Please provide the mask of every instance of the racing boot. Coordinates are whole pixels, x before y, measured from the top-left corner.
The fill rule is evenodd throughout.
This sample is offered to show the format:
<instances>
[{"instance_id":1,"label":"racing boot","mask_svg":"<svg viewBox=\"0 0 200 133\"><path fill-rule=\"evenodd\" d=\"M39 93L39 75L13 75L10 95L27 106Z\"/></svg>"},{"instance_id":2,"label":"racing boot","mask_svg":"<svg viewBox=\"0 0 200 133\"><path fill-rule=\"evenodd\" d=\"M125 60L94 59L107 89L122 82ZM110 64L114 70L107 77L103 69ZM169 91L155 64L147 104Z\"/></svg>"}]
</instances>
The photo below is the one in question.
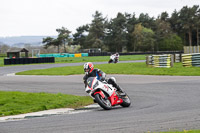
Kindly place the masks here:
<instances>
[{"instance_id":1,"label":"racing boot","mask_svg":"<svg viewBox=\"0 0 200 133\"><path fill-rule=\"evenodd\" d=\"M112 86L116 88L116 89L119 94L120 95L124 95L125 94L119 85L117 85L116 81L112 78L110 78L107 80L108 84L112 84Z\"/></svg>"},{"instance_id":2,"label":"racing boot","mask_svg":"<svg viewBox=\"0 0 200 133\"><path fill-rule=\"evenodd\" d=\"M116 88L119 95L122 96L126 95L123 91L121 87L120 86L116 84L115 87Z\"/></svg>"}]
</instances>

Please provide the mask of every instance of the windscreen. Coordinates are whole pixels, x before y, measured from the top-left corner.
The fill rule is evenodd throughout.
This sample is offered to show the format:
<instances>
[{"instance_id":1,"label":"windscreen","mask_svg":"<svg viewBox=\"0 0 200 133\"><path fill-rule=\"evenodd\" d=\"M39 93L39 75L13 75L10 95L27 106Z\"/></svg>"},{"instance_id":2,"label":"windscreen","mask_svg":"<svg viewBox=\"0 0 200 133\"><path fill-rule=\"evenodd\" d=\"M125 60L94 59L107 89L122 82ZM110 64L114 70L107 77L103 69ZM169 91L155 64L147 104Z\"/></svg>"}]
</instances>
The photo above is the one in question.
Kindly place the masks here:
<instances>
[{"instance_id":1,"label":"windscreen","mask_svg":"<svg viewBox=\"0 0 200 133\"><path fill-rule=\"evenodd\" d=\"M92 87L92 83L95 77L91 77L87 79L87 83L90 88Z\"/></svg>"}]
</instances>

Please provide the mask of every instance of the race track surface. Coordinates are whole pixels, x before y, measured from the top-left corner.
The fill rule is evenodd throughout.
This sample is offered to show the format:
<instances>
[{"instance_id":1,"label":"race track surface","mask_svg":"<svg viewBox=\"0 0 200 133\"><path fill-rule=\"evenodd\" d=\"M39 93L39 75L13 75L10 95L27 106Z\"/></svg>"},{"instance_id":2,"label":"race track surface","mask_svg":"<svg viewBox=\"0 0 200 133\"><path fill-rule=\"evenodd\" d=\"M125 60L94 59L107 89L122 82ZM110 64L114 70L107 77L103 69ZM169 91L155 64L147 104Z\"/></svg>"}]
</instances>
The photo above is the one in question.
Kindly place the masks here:
<instances>
[{"instance_id":1,"label":"race track surface","mask_svg":"<svg viewBox=\"0 0 200 133\"><path fill-rule=\"evenodd\" d=\"M130 96L132 104L129 108L124 108L117 106L113 109L109 111L106 111L99 107L95 107L87 109L80 109L68 114L56 115L41 117L29 118L22 120L0 122L0 133L74 133L102 132L121 133L127 132L130 133L141 133L150 131L153 132L175 130L179 130L200 129L200 82L200 76L154 76L132 75L107 75L107 77L115 76L118 83ZM84 91L84 86L82 80L83 75L63 76L2 76L10 72L2 72L0 67L1 74L0 79L0 90L11 91L39 92L60 93L79 95L87 95Z\"/></svg>"}]
</instances>

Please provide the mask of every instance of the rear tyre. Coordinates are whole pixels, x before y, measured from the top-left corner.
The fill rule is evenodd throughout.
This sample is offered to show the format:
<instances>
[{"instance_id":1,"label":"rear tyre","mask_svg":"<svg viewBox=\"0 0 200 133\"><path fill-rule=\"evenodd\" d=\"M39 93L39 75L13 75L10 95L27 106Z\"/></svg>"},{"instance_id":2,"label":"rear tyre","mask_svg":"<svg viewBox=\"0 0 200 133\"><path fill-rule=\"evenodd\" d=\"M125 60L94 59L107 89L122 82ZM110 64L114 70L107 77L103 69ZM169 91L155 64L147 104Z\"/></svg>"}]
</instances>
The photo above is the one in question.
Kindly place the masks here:
<instances>
[{"instance_id":1,"label":"rear tyre","mask_svg":"<svg viewBox=\"0 0 200 133\"><path fill-rule=\"evenodd\" d=\"M107 99L103 98L100 94L96 94L95 97L96 102L104 109L106 110L110 110L112 107L111 102Z\"/></svg>"},{"instance_id":2,"label":"rear tyre","mask_svg":"<svg viewBox=\"0 0 200 133\"><path fill-rule=\"evenodd\" d=\"M121 97L123 101L123 103L119 104L123 107L129 107L131 104L131 102L129 97L126 93L126 95Z\"/></svg>"}]
</instances>

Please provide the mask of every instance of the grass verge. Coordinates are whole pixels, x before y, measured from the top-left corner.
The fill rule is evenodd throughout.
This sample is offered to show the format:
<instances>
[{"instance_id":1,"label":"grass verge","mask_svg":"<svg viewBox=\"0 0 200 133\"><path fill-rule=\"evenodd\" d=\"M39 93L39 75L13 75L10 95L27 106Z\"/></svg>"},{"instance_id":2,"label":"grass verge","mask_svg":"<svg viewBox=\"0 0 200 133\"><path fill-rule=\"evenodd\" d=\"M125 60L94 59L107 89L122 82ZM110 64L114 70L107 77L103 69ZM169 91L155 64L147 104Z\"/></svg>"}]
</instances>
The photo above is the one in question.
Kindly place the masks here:
<instances>
[{"instance_id":1,"label":"grass verge","mask_svg":"<svg viewBox=\"0 0 200 133\"><path fill-rule=\"evenodd\" d=\"M162 75L181 76L200 76L200 67L183 67L181 63L175 63L173 68L159 68L147 67L145 63L119 63L117 64L109 64L95 65L94 63L95 68L98 68L108 74L125 74L144 75ZM68 67L64 67L45 69L35 70L27 71L16 73L18 75L69 75L80 74L84 74L83 70L83 66L66 66Z\"/></svg>"},{"instance_id":2,"label":"grass verge","mask_svg":"<svg viewBox=\"0 0 200 133\"><path fill-rule=\"evenodd\" d=\"M185 130L181 131L174 131L160 132L161 133L200 133L200 130Z\"/></svg>"},{"instance_id":3,"label":"grass verge","mask_svg":"<svg viewBox=\"0 0 200 133\"><path fill-rule=\"evenodd\" d=\"M0 91L0 117L4 116L20 114L26 113L39 111L51 109L60 108L76 108L91 104L93 103L93 100L88 96L77 96L64 94L58 93L59 94L41 93L36 93L18 92L14 92Z\"/></svg>"},{"instance_id":4,"label":"grass verge","mask_svg":"<svg viewBox=\"0 0 200 133\"><path fill-rule=\"evenodd\" d=\"M0 57L0 67L4 66L4 58Z\"/></svg>"},{"instance_id":5,"label":"grass verge","mask_svg":"<svg viewBox=\"0 0 200 133\"><path fill-rule=\"evenodd\" d=\"M59 58L55 58L56 63L70 63L85 62L99 62L108 61L110 58L110 56L89 56L87 57L71 57ZM145 55L124 55L119 57L120 61L135 60L143 60L147 59L145 57Z\"/></svg>"}]
</instances>

